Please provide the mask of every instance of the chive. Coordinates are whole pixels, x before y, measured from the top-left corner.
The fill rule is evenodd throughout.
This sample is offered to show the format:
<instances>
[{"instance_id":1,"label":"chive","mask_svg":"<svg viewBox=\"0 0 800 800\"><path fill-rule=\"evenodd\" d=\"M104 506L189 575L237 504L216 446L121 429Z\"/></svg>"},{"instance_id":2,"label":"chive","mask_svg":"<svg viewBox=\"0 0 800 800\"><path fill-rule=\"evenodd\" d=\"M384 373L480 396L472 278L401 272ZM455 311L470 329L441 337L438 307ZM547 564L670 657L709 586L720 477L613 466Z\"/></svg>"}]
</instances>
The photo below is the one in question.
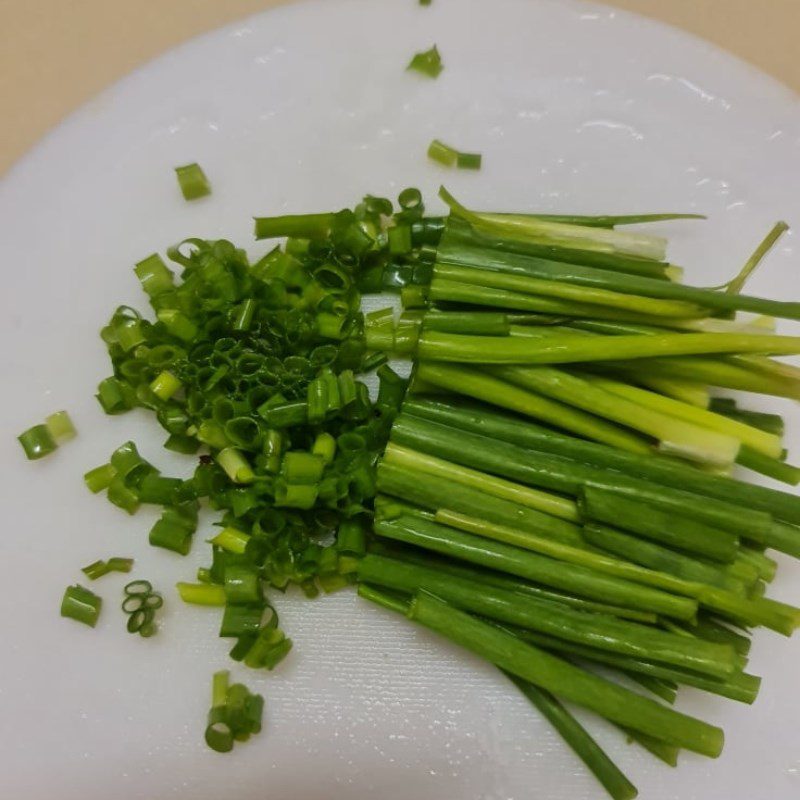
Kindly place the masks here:
<instances>
[{"instance_id":1,"label":"chive","mask_svg":"<svg viewBox=\"0 0 800 800\"><path fill-rule=\"evenodd\" d=\"M211 606L224 606L226 602L225 590L222 586L211 584L178 582L176 585L181 600L186 603Z\"/></svg>"},{"instance_id":2,"label":"chive","mask_svg":"<svg viewBox=\"0 0 800 800\"><path fill-rule=\"evenodd\" d=\"M638 795L638 791L616 766L602 749L577 720L553 694L510 673L505 673L523 694L553 726L564 740L595 776L614 800L631 800Z\"/></svg>"},{"instance_id":3,"label":"chive","mask_svg":"<svg viewBox=\"0 0 800 800\"><path fill-rule=\"evenodd\" d=\"M128 573L131 571L134 561L132 558L113 557L107 561L99 560L82 568L82 572L91 580L95 580L100 577L113 571Z\"/></svg>"},{"instance_id":4,"label":"chive","mask_svg":"<svg viewBox=\"0 0 800 800\"><path fill-rule=\"evenodd\" d=\"M101 610L102 599L87 589L77 584L66 588L62 601L60 613L62 617L72 618L91 627L95 627Z\"/></svg>"},{"instance_id":5,"label":"chive","mask_svg":"<svg viewBox=\"0 0 800 800\"><path fill-rule=\"evenodd\" d=\"M748 260L738 275L734 277L731 281L724 285L725 292L732 294L739 294L747 281L757 267L783 234L789 230L789 226L783 221L778 221L773 227Z\"/></svg>"},{"instance_id":6,"label":"chive","mask_svg":"<svg viewBox=\"0 0 800 800\"><path fill-rule=\"evenodd\" d=\"M211 189L208 180L201 167L196 163L192 163L187 165L175 168L175 170L181 191L185 200L193 200L207 195L211 193Z\"/></svg>"},{"instance_id":7,"label":"chive","mask_svg":"<svg viewBox=\"0 0 800 800\"><path fill-rule=\"evenodd\" d=\"M36 460L48 455L57 449L57 444L48 426L44 424L36 425L25 431L17 437L26 455L29 460Z\"/></svg>"},{"instance_id":8,"label":"chive","mask_svg":"<svg viewBox=\"0 0 800 800\"><path fill-rule=\"evenodd\" d=\"M416 53L407 66L407 70L414 70L427 77L432 78L436 78L440 74L444 67L436 45L433 45L429 50Z\"/></svg>"},{"instance_id":9,"label":"chive","mask_svg":"<svg viewBox=\"0 0 800 800\"><path fill-rule=\"evenodd\" d=\"M722 749L723 735L720 729L667 708L596 676L590 674L517 639L512 635L477 620L428 594L420 593L414 597L409 614L411 618L475 652L505 670L564 699L585 707L613 721L710 757L717 757Z\"/></svg>"},{"instance_id":10,"label":"chive","mask_svg":"<svg viewBox=\"0 0 800 800\"><path fill-rule=\"evenodd\" d=\"M298 237L310 239L319 239L327 237L330 232L334 219L334 214L305 214L303 215L287 215L275 217L267 217L255 218L255 239L261 239L283 237Z\"/></svg>"}]
</instances>

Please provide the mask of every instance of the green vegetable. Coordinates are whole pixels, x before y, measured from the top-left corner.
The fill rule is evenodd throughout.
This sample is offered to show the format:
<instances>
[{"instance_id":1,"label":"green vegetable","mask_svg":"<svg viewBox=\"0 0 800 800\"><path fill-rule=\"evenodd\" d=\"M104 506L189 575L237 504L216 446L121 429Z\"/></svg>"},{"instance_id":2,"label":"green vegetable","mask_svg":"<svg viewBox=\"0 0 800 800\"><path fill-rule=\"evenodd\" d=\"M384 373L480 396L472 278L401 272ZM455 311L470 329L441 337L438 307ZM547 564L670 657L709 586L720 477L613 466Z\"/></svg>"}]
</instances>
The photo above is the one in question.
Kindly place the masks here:
<instances>
[{"instance_id":1,"label":"green vegetable","mask_svg":"<svg viewBox=\"0 0 800 800\"><path fill-rule=\"evenodd\" d=\"M118 572L129 573L133 566L134 560L130 558L113 557L107 561L99 560L82 568L82 572L91 580L95 580L111 572Z\"/></svg>"},{"instance_id":2,"label":"green vegetable","mask_svg":"<svg viewBox=\"0 0 800 800\"><path fill-rule=\"evenodd\" d=\"M407 69L416 71L425 76L431 78L436 78L444 68L441 57L435 44L429 50L416 53L408 64Z\"/></svg>"},{"instance_id":3,"label":"green vegetable","mask_svg":"<svg viewBox=\"0 0 800 800\"><path fill-rule=\"evenodd\" d=\"M62 600L60 613L62 617L72 618L91 627L95 627L102 607L102 599L87 589L77 584L66 589Z\"/></svg>"},{"instance_id":4,"label":"green vegetable","mask_svg":"<svg viewBox=\"0 0 800 800\"><path fill-rule=\"evenodd\" d=\"M413 619L482 656L506 671L552 693L561 699L586 707L614 722L624 725L675 745L712 757L720 755L724 736L720 729L672 710L603 679L586 672L519 640L512 635L473 618L426 593L419 593L415 597L408 615Z\"/></svg>"},{"instance_id":5,"label":"green vegetable","mask_svg":"<svg viewBox=\"0 0 800 800\"><path fill-rule=\"evenodd\" d=\"M48 455L56 450L57 446L49 427L44 424L36 425L25 431L17 437L26 455L29 460L35 460Z\"/></svg>"},{"instance_id":6,"label":"green vegetable","mask_svg":"<svg viewBox=\"0 0 800 800\"><path fill-rule=\"evenodd\" d=\"M201 167L196 163L192 163L187 165L175 168L175 170L181 191L185 200L193 200L207 195L211 193L210 185L206 176Z\"/></svg>"},{"instance_id":7,"label":"green vegetable","mask_svg":"<svg viewBox=\"0 0 800 800\"><path fill-rule=\"evenodd\" d=\"M261 732L264 701L261 695L253 694L242 684L229 685L229 671L223 670L214 674L212 682L212 704L208 715L205 733L205 741L212 750L222 753L232 751L235 742L247 741L251 735Z\"/></svg>"},{"instance_id":8,"label":"green vegetable","mask_svg":"<svg viewBox=\"0 0 800 800\"><path fill-rule=\"evenodd\" d=\"M434 138L428 148L427 154L429 158L442 164L448 167L456 166L463 169L480 169L482 159L481 154L460 152L438 140Z\"/></svg>"}]
</instances>

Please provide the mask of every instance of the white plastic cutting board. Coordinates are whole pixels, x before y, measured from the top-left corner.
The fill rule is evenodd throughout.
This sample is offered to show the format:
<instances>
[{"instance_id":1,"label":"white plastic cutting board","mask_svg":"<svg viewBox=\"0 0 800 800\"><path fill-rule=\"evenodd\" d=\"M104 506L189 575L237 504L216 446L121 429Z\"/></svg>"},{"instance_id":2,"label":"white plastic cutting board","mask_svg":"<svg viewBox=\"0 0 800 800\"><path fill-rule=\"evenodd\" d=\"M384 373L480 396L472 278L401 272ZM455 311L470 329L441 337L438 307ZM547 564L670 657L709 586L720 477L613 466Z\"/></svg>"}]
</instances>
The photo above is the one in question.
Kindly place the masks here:
<instances>
[{"instance_id":1,"label":"white plastic cutting board","mask_svg":"<svg viewBox=\"0 0 800 800\"><path fill-rule=\"evenodd\" d=\"M584 800L603 793L547 726L491 667L345 592L313 602L280 597L282 620L297 647L275 674L250 673L226 660L227 643L216 638L217 612L180 606L170 587L207 560L207 521L188 559L148 548L145 537L154 516L145 509L132 519L86 491L80 477L129 437L163 470L189 472L190 463L159 449L163 434L144 414L104 418L91 395L108 368L97 330L118 302L146 305L130 267L137 260L187 236L226 237L262 252L251 240L251 215L352 206L366 192L393 195L406 185L420 186L431 199L442 181L467 203L487 208L601 212L685 210L709 213L710 222L665 225L673 260L688 266L692 281L711 286L731 274L777 218L800 226L800 102L789 91L715 48L668 28L600 6L562 0L437 0L425 9L412 0L327 0L283 7L193 41L134 73L64 122L10 172L0 190L0 368L2 534L0 538L0 797L39 800L261 799ZM649 799L684 800L800 798L800 643L766 633L757 636L751 668L766 680L753 709L685 689L678 706L726 727L727 747L716 763L686 754L678 770L663 767L597 720L591 729ZM80 579L80 566L111 555L136 556L136 575L147 577L168 597L160 634L149 641L127 635L118 603L124 576L108 576L93 586L107 601L96 631L57 617L63 587ZM267 699L265 732L227 757L209 752L202 739L211 672L226 666ZM61 407L72 412L81 436L46 461L26 463L14 435ZM758 294L799 298L797 239L786 237L751 286ZM448 171L425 160L426 146L433 137L485 156L480 173ZM180 199L172 167L197 160L213 184L213 196L188 205ZM446 68L435 82L404 71L410 55L437 42ZM784 563L774 589L781 599L800 603L800 565ZM797 446L797 410L779 404L790 420L790 442Z\"/></svg>"}]
</instances>

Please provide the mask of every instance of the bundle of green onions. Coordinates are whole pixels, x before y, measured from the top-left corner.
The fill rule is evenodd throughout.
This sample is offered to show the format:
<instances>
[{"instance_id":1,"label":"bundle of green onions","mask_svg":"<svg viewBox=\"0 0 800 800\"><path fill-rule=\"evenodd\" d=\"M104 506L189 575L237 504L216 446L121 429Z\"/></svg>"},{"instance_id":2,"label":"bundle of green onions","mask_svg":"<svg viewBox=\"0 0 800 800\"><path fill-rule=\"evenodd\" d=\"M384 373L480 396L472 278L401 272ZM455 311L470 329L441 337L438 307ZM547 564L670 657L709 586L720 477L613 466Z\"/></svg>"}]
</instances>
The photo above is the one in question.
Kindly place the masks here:
<instances>
[{"instance_id":1,"label":"bundle of green onions","mask_svg":"<svg viewBox=\"0 0 800 800\"><path fill-rule=\"evenodd\" d=\"M369 196L353 211L256 218L256 238L286 237L286 243L254 263L228 242L189 241L190 252L174 247L168 256L185 268L178 284L160 257L149 257L135 268L157 316L153 324L123 306L103 331L115 372L99 386L98 399L109 414L144 405L169 433L167 448L202 455L190 481L164 477L128 443L86 476L87 484L132 514L142 502L165 506L150 543L188 553L201 500L223 512L210 566L178 589L185 602L225 607L220 635L237 639L231 656L253 667L273 668L291 649L266 590L297 584L310 596L358 581L360 595L443 634L495 663L551 722L615 798L632 798L637 792L561 702L575 702L608 719L655 756L672 765L682 747L714 758L723 746L722 730L669 708L682 684L745 703L755 701L761 679L746 671L750 629L760 625L789 636L800 623L800 610L764 596L777 568L768 547L800 558L800 497L729 477L736 464L796 486L800 471L785 462L780 416L748 410L712 391L731 388L800 400L800 370L773 357L800 352L800 338L774 335L774 318L800 319L800 303L772 301L741 294L744 283L786 226L778 224L736 277L721 289L700 289L680 283L683 271L666 261L664 239L616 227L686 217L678 214L601 217L476 213L442 191L450 217L426 217L420 191L407 188L398 203ZM398 291L404 309L397 321L391 308L362 315L361 294ZM412 360L411 386L384 363L392 356ZM381 385L374 403L357 375L377 369ZM633 691L607 675L633 681L652 696Z\"/></svg>"}]
</instances>

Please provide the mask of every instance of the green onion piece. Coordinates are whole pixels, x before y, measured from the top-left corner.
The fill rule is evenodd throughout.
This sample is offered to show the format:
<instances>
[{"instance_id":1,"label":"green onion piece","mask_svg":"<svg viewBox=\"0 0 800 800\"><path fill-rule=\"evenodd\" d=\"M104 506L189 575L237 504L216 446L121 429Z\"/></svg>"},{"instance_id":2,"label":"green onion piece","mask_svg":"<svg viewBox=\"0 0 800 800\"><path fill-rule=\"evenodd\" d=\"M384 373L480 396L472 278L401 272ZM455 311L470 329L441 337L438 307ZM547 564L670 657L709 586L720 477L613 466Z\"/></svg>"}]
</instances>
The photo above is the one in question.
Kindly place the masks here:
<instances>
[{"instance_id":1,"label":"green onion piece","mask_svg":"<svg viewBox=\"0 0 800 800\"><path fill-rule=\"evenodd\" d=\"M277 473L280 468L283 445L283 438L278 430L270 429L265 432L262 446L262 450L264 457L264 469L270 473Z\"/></svg>"},{"instance_id":2,"label":"green onion piece","mask_svg":"<svg viewBox=\"0 0 800 800\"><path fill-rule=\"evenodd\" d=\"M419 5L424 6L430 6L432 2L432 0L419 0Z\"/></svg>"},{"instance_id":3,"label":"green onion piece","mask_svg":"<svg viewBox=\"0 0 800 800\"><path fill-rule=\"evenodd\" d=\"M201 444L193 436L178 434L171 434L164 443L164 448L174 452L190 455L195 454Z\"/></svg>"},{"instance_id":4,"label":"green onion piece","mask_svg":"<svg viewBox=\"0 0 800 800\"><path fill-rule=\"evenodd\" d=\"M255 218L255 239L261 239L283 237L298 237L304 239L324 239L329 235L335 214L324 213L322 214L287 215L272 217Z\"/></svg>"},{"instance_id":5,"label":"green onion piece","mask_svg":"<svg viewBox=\"0 0 800 800\"><path fill-rule=\"evenodd\" d=\"M173 309L164 309L157 312L157 317L171 335L186 342L191 342L197 335L198 329L194 322L193 322L181 312Z\"/></svg>"},{"instance_id":6,"label":"green onion piece","mask_svg":"<svg viewBox=\"0 0 800 800\"><path fill-rule=\"evenodd\" d=\"M317 499L319 490L317 485L313 484L289 484L284 481L278 481L275 486L275 506L303 509L309 509L313 507Z\"/></svg>"},{"instance_id":7,"label":"green onion piece","mask_svg":"<svg viewBox=\"0 0 800 800\"><path fill-rule=\"evenodd\" d=\"M478 153L473 153L459 152L457 155L456 166L460 169L480 170L482 163L482 155Z\"/></svg>"},{"instance_id":8,"label":"green onion piece","mask_svg":"<svg viewBox=\"0 0 800 800\"><path fill-rule=\"evenodd\" d=\"M150 385L151 390L160 400L167 401L182 387L181 381L169 371L164 370L154 379Z\"/></svg>"},{"instance_id":9,"label":"green onion piece","mask_svg":"<svg viewBox=\"0 0 800 800\"><path fill-rule=\"evenodd\" d=\"M325 465L325 461L322 456L303 451L290 451L284 455L281 468L281 474L288 484L316 484L322 476Z\"/></svg>"},{"instance_id":10,"label":"green onion piece","mask_svg":"<svg viewBox=\"0 0 800 800\"><path fill-rule=\"evenodd\" d=\"M121 381L114 377L109 377L99 383L96 397L106 414L113 415L119 414L129 410L136 405L135 393L128 384Z\"/></svg>"},{"instance_id":11,"label":"green onion piece","mask_svg":"<svg viewBox=\"0 0 800 800\"><path fill-rule=\"evenodd\" d=\"M108 463L97 467L85 473L84 478L85 483L91 492L96 494L103 490L108 488L116 475L116 470L112 464Z\"/></svg>"},{"instance_id":12,"label":"green onion piece","mask_svg":"<svg viewBox=\"0 0 800 800\"><path fill-rule=\"evenodd\" d=\"M778 240L785 232L789 230L789 226L784 221L778 221L752 254L738 275L722 287L728 294L739 294L749 278Z\"/></svg>"},{"instance_id":13,"label":"green onion piece","mask_svg":"<svg viewBox=\"0 0 800 800\"><path fill-rule=\"evenodd\" d=\"M232 527L227 527L221 531L216 536L209 540L210 543L219 547L228 552L241 555L245 552L247 543L250 539L250 535L242 531Z\"/></svg>"},{"instance_id":14,"label":"green onion piece","mask_svg":"<svg viewBox=\"0 0 800 800\"><path fill-rule=\"evenodd\" d=\"M407 70L414 70L427 77L432 78L436 78L440 74L444 67L436 45L433 45L429 50L416 53L411 60L407 67Z\"/></svg>"},{"instance_id":15,"label":"green onion piece","mask_svg":"<svg viewBox=\"0 0 800 800\"><path fill-rule=\"evenodd\" d=\"M134 270L142 285L143 290L152 298L174 289L173 275L160 256L154 253L135 265Z\"/></svg>"},{"instance_id":16,"label":"green onion piece","mask_svg":"<svg viewBox=\"0 0 800 800\"><path fill-rule=\"evenodd\" d=\"M639 792L615 765L608 756L577 720L556 697L549 692L506 671L507 676L554 727L569 746L594 775L614 800L633 800Z\"/></svg>"},{"instance_id":17,"label":"green onion piece","mask_svg":"<svg viewBox=\"0 0 800 800\"><path fill-rule=\"evenodd\" d=\"M113 571L128 573L131 571L134 561L132 558L113 557L107 561L99 560L85 567L80 570L91 580L95 580L100 577Z\"/></svg>"},{"instance_id":18,"label":"green onion piece","mask_svg":"<svg viewBox=\"0 0 800 800\"><path fill-rule=\"evenodd\" d=\"M235 483L244 484L251 483L255 478L255 474L250 466L240 452L236 449L228 446L217 455L217 462L223 469L230 479Z\"/></svg>"},{"instance_id":19,"label":"green onion piece","mask_svg":"<svg viewBox=\"0 0 800 800\"><path fill-rule=\"evenodd\" d=\"M430 144L428 148L427 154L429 158L448 167L455 166L458 156L458 151L435 138Z\"/></svg>"},{"instance_id":20,"label":"green onion piece","mask_svg":"<svg viewBox=\"0 0 800 800\"><path fill-rule=\"evenodd\" d=\"M63 410L54 413L46 417L45 424L53 439L57 442L65 441L75 437L77 432L67 412Z\"/></svg>"},{"instance_id":21,"label":"green onion piece","mask_svg":"<svg viewBox=\"0 0 800 800\"><path fill-rule=\"evenodd\" d=\"M261 605L254 605L242 604L227 602L218 636L224 638L248 636L257 634L260 628L261 619L263 615L263 609Z\"/></svg>"},{"instance_id":22,"label":"green onion piece","mask_svg":"<svg viewBox=\"0 0 800 800\"><path fill-rule=\"evenodd\" d=\"M402 307L405 309L421 309L427 307L427 291L425 287L414 285L408 285L401 288L400 294Z\"/></svg>"},{"instance_id":23,"label":"green onion piece","mask_svg":"<svg viewBox=\"0 0 800 800\"><path fill-rule=\"evenodd\" d=\"M258 573L253 569L247 566L231 564L225 568L224 587L227 603L256 603L262 599L260 583Z\"/></svg>"},{"instance_id":24,"label":"green onion piece","mask_svg":"<svg viewBox=\"0 0 800 800\"><path fill-rule=\"evenodd\" d=\"M48 426L44 424L36 425L25 431L17 437L24 450L26 455L29 460L37 460L53 452L57 449L57 444L54 439Z\"/></svg>"},{"instance_id":25,"label":"green onion piece","mask_svg":"<svg viewBox=\"0 0 800 800\"><path fill-rule=\"evenodd\" d=\"M282 631L273 627L266 626L262 628L244 659L245 665L251 668L264 668L271 670L286 656L291 649L292 645L291 639L286 638Z\"/></svg>"},{"instance_id":26,"label":"green onion piece","mask_svg":"<svg viewBox=\"0 0 800 800\"><path fill-rule=\"evenodd\" d=\"M403 401L408 384L408 380L403 378L385 364L378 368L377 373L379 380L379 390L376 405L385 408L398 411Z\"/></svg>"},{"instance_id":27,"label":"green onion piece","mask_svg":"<svg viewBox=\"0 0 800 800\"><path fill-rule=\"evenodd\" d=\"M175 168L175 170L181 191L185 200L189 201L195 199L205 196L211 193L210 185L206 176L200 166L196 163L192 163L187 165Z\"/></svg>"},{"instance_id":28,"label":"green onion piece","mask_svg":"<svg viewBox=\"0 0 800 800\"><path fill-rule=\"evenodd\" d=\"M209 606L224 606L226 603L226 599L224 587L216 584L190 583L180 582L176 584L176 588L182 601L186 603Z\"/></svg>"},{"instance_id":29,"label":"green onion piece","mask_svg":"<svg viewBox=\"0 0 800 800\"><path fill-rule=\"evenodd\" d=\"M61 616L71 618L95 628L101 610L102 599L84 587L77 584L66 589L63 598L60 612Z\"/></svg>"},{"instance_id":30,"label":"green onion piece","mask_svg":"<svg viewBox=\"0 0 800 800\"><path fill-rule=\"evenodd\" d=\"M135 514L140 505L140 501L137 492L132 488L126 485L125 479L117 473L108 486L107 498L111 503L122 509L131 515Z\"/></svg>"},{"instance_id":31,"label":"green onion piece","mask_svg":"<svg viewBox=\"0 0 800 800\"><path fill-rule=\"evenodd\" d=\"M318 434L312 446L311 454L314 456L321 458L324 464L327 465L333 461L336 450L336 439L329 433L323 432Z\"/></svg>"},{"instance_id":32,"label":"green onion piece","mask_svg":"<svg viewBox=\"0 0 800 800\"><path fill-rule=\"evenodd\" d=\"M196 501L192 500L165 509L160 520L153 525L149 534L149 543L153 546L164 548L183 555L187 555L191 547L191 540L196 528L198 507Z\"/></svg>"},{"instance_id":33,"label":"green onion piece","mask_svg":"<svg viewBox=\"0 0 800 800\"><path fill-rule=\"evenodd\" d=\"M338 552L354 556L363 556L366 551L366 538L363 524L357 519L348 519L342 521L339 527L336 546Z\"/></svg>"}]
</instances>

